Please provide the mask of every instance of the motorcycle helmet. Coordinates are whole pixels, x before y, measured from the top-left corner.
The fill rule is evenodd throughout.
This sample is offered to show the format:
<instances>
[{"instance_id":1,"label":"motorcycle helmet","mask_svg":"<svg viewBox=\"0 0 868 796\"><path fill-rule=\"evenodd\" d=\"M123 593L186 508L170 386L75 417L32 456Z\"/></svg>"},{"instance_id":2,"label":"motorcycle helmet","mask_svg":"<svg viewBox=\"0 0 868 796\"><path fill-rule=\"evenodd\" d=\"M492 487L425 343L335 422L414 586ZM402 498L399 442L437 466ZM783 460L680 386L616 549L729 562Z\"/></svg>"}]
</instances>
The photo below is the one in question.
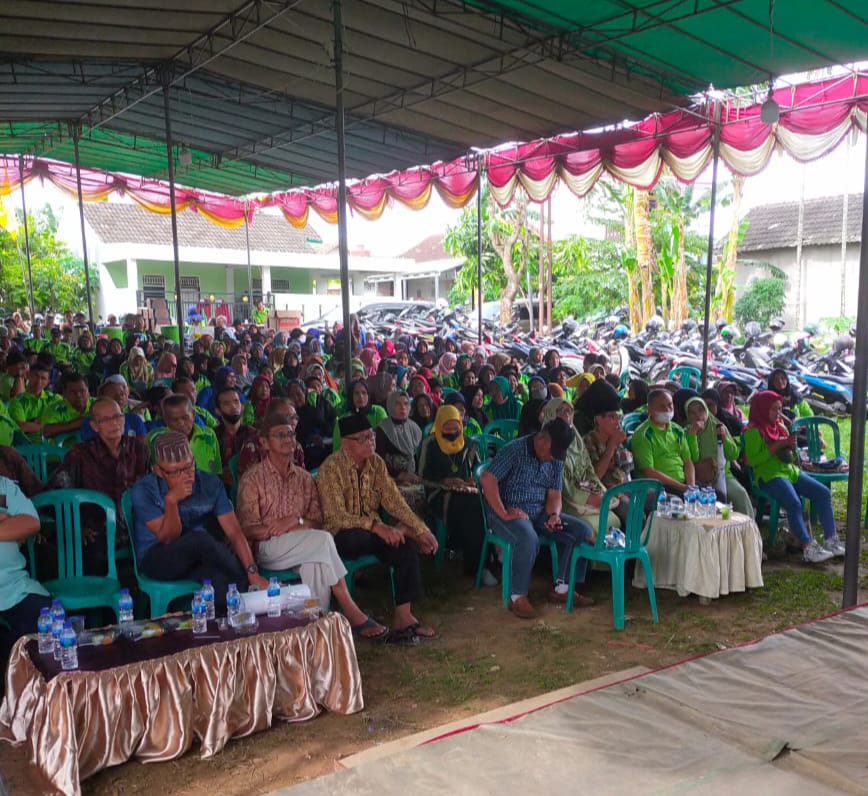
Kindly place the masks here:
<instances>
[{"instance_id":1,"label":"motorcycle helmet","mask_svg":"<svg viewBox=\"0 0 868 796\"><path fill-rule=\"evenodd\" d=\"M849 331L850 336L855 339L856 335L856 332L857 328L855 324L850 326Z\"/></svg>"},{"instance_id":2,"label":"motorcycle helmet","mask_svg":"<svg viewBox=\"0 0 868 796\"><path fill-rule=\"evenodd\" d=\"M727 320L724 318L717 318L714 323L715 328L718 333L721 333L722 331L728 324Z\"/></svg>"},{"instance_id":3,"label":"motorcycle helmet","mask_svg":"<svg viewBox=\"0 0 868 796\"><path fill-rule=\"evenodd\" d=\"M567 318L562 321L561 325L562 335L566 337L570 337L574 335L579 325L573 319Z\"/></svg>"},{"instance_id":4,"label":"motorcycle helmet","mask_svg":"<svg viewBox=\"0 0 868 796\"><path fill-rule=\"evenodd\" d=\"M622 339L626 339L629 335L629 331L628 327L624 324L619 324L614 327L613 332L613 339L618 340Z\"/></svg>"},{"instance_id":5,"label":"motorcycle helmet","mask_svg":"<svg viewBox=\"0 0 868 796\"><path fill-rule=\"evenodd\" d=\"M855 346L855 340L848 334L845 333L838 336L834 341L832 345L833 351L837 354L850 350Z\"/></svg>"},{"instance_id":6,"label":"motorcycle helmet","mask_svg":"<svg viewBox=\"0 0 868 796\"><path fill-rule=\"evenodd\" d=\"M35 313L33 320L33 325L37 325L42 326L44 325L44 316L39 313Z\"/></svg>"},{"instance_id":7,"label":"motorcycle helmet","mask_svg":"<svg viewBox=\"0 0 868 796\"><path fill-rule=\"evenodd\" d=\"M697 327L697 322L692 319L686 319L682 325L682 332L689 335L696 331Z\"/></svg>"},{"instance_id":8,"label":"motorcycle helmet","mask_svg":"<svg viewBox=\"0 0 868 796\"><path fill-rule=\"evenodd\" d=\"M820 331L818 325L813 323L805 324L804 331L807 335L812 336L818 335Z\"/></svg>"},{"instance_id":9,"label":"motorcycle helmet","mask_svg":"<svg viewBox=\"0 0 868 796\"><path fill-rule=\"evenodd\" d=\"M650 318L646 323L645 328L647 332L657 332L661 331L664 327L663 319L660 316L656 315Z\"/></svg>"},{"instance_id":10,"label":"motorcycle helmet","mask_svg":"<svg viewBox=\"0 0 868 796\"><path fill-rule=\"evenodd\" d=\"M720 330L720 334L721 338L729 342L733 342L737 335L737 331L734 326L728 325L724 325Z\"/></svg>"},{"instance_id":11,"label":"motorcycle helmet","mask_svg":"<svg viewBox=\"0 0 868 796\"><path fill-rule=\"evenodd\" d=\"M744 329L746 337L751 338L755 338L762 334L762 329L759 323L755 321L750 321L745 325Z\"/></svg>"},{"instance_id":12,"label":"motorcycle helmet","mask_svg":"<svg viewBox=\"0 0 868 796\"><path fill-rule=\"evenodd\" d=\"M779 316L772 318L769 322L769 327L771 331L775 332L779 332L784 328L785 324L784 319Z\"/></svg>"}]
</instances>

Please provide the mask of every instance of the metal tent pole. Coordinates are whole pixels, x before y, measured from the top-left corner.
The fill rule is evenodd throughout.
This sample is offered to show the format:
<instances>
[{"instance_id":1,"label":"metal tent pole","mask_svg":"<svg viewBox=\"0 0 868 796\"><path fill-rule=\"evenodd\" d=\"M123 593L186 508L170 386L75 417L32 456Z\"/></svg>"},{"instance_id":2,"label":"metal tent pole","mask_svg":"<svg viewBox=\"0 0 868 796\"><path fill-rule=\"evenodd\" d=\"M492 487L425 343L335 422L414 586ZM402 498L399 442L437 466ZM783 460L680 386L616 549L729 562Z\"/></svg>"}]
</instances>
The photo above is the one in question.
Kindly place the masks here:
<instances>
[{"instance_id":1,"label":"metal tent pole","mask_svg":"<svg viewBox=\"0 0 868 796\"><path fill-rule=\"evenodd\" d=\"M843 603L845 609L856 604L857 599L859 559L861 534L863 474L865 454L866 394L868 390L868 319L864 312L868 302L868 215L866 204L868 198L868 130L866 130L866 160L863 191L863 204L857 308L857 320L849 466L850 477L848 481Z\"/></svg>"},{"instance_id":2,"label":"metal tent pole","mask_svg":"<svg viewBox=\"0 0 868 796\"><path fill-rule=\"evenodd\" d=\"M78 202L80 221L82 245L82 252L84 267L86 292L87 294L89 323L91 331L95 331L92 291L89 272L89 264L85 228L85 220L83 210L83 199L81 182L79 145L80 131L79 126L72 125L71 130L74 147L74 153Z\"/></svg>"},{"instance_id":3,"label":"metal tent pole","mask_svg":"<svg viewBox=\"0 0 868 796\"><path fill-rule=\"evenodd\" d=\"M334 0L333 5L335 87L336 91L335 124L337 144L338 178L338 205L339 257L344 333L344 351L345 385L349 388L352 353L352 338L350 324L350 281L348 261L348 239L346 201L347 197L346 182L346 167L343 78L343 33L341 0ZM348 402L352 399L348 394Z\"/></svg>"},{"instance_id":4,"label":"metal tent pole","mask_svg":"<svg viewBox=\"0 0 868 796\"><path fill-rule=\"evenodd\" d=\"M248 287L247 292L248 299L247 304L245 322L249 321L252 317L253 290L252 289L252 270L250 246L248 217L249 207L249 202L245 200L244 219L246 244L247 264Z\"/></svg>"},{"instance_id":5,"label":"metal tent pole","mask_svg":"<svg viewBox=\"0 0 868 796\"><path fill-rule=\"evenodd\" d=\"M713 134L712 144L713 148L713 159L711 197L705 287L703 339L701 378L701 385L703 390L707 386L708 352L712 272L717 188L717 180L720 148L721 116L721 107L720 103L715 102L714 111Z\"/></svg>"},{"instance_id":6,"label":"metal tent pole","mask_svg":"<svg viewBox=\"0 0 868 796\"><path fill-rule=\"evenodd\" d=\"M483 325L482 327L484 294L482 280L482 213L483 171L478 154L477 156L477 234L477 312L478 334L478 344L482 345L483 335Z\"/></svg>"},{"instance_id":7,"label":"metal tent pole","mask_svg":"<svg viewBox=\"0 0 868 796\"><path fill-rule=\"evenodd\" d=\"M22 209L24 230L29 296L30 319L32 324L35 313L35 309L33 288L31 253L29 241L29 226L27 216L27 210L24 185L24 159L23 155L19 155L19 169Z\"/></svg>"},{"instance_id":8,"label":"metal tent pole","mask_svg":"<svg viewBox=\"0 0 868 796\"><path fill-rule=\"evenodd\" d=\"M170 190L170 205L174 266L175 290L177 321L181 349L183 352L185 345L185 321L181 296L181 283L175 190L174 158L169 97L169 81L164 75L163 86L163 98L167 156L167 166Z\"/></svg>"}]
</instances>

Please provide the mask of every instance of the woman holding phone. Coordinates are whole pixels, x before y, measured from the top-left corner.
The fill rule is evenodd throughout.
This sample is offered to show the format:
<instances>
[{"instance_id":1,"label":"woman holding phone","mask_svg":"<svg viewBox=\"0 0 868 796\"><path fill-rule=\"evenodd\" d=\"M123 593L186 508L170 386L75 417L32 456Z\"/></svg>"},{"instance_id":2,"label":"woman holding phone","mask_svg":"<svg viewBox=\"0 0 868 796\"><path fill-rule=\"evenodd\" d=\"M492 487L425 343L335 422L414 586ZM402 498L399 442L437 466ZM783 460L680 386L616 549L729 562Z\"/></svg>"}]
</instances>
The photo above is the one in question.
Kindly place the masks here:
<instances>
[{"instance_id":1,"label":"woman holding phone","mask_svg":"<svg viewBox=\"0 0 868 796\"><path fill-rule=\"evenodd\" d=\"M750 404L750 421L743 435L746 457L760 486L786 510L790 529L802 545L803 557L806 562L819 563L832 557L844 555L844 548L838 538L833 513L829 488L802 472L799 467L795 435L790 433L783 420L783 403L779 393L767 390L755 393ZM818 513L824 533L824 543L822 548L811 535L805 522L801 500L802 496L809 499Z\"/></svg>"}]
</instances>

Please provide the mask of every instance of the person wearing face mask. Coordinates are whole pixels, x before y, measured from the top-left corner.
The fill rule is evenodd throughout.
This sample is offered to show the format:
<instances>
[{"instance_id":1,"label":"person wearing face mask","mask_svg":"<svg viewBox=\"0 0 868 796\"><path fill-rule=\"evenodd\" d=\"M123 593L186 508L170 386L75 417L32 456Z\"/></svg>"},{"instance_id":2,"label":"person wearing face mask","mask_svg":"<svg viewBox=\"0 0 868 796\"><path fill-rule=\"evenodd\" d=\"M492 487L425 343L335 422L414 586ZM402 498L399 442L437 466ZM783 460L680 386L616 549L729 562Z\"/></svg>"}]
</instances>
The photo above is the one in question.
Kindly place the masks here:
<instances>
[{"instance_id":1,"label":"person wearing face mask","mask_svg":"<svg viewBox=\"0 0 868 796\"><path fill-rule=\"evenodd\" d=\"M548 385L542 377L538 376L533 376L528 381L527 386L529 397L530 399L543 400L548 400L550 396L549 395Z\"/></svg>"},{"instance_id":2,"label":"person wearing face mask","mask_svg":"<svg viewBox=\"0 0 868 796\"><path fill-rule=\"evenodd\" d=\"M464 574L474 579L477 571L483 542L484 529L480 503L474 487L473 472L480 459L475 442L465 437L460 413L454 405L443 405L438 409L431 434L423 441L419 458L419 472L425 484L428 511L432 515L443 519L451 546L462 550ZM484 568L482 583L490 586L497 585L497 579L492 573L493 567L488 565Z\"/></svg>"},{"instance_id":3,"label":"person wearing face mask","mask_svg":"<svg viewBox=\"0 0 868 796\"><path fill-rule=\"evenodd\" d=\"M648 398L649 419L638 426L633 435L631 446L636 468L642 477L658 479L667 490L682 495L688 487L695 485L695 471L685 431L673 422L674 410L672 395L662 388L650 391Z\"/></svg>"},{"instance_id":4,"label":"person wearing face mask","mask_svg":"<svg viewBox=\"0 0 868 796\"><path fill-rule=\"evenodd\" d=\"M232 485L232 476L228 464L230 458L238 453L249 443L258 446L258 432L256 428L242 423L242 409L237 390L232 387L225 387L217 393L215 401L217 415L220 421L214 430L220 448L222 464L221 480L228 486Z\"/></svg>"}]
</instances>

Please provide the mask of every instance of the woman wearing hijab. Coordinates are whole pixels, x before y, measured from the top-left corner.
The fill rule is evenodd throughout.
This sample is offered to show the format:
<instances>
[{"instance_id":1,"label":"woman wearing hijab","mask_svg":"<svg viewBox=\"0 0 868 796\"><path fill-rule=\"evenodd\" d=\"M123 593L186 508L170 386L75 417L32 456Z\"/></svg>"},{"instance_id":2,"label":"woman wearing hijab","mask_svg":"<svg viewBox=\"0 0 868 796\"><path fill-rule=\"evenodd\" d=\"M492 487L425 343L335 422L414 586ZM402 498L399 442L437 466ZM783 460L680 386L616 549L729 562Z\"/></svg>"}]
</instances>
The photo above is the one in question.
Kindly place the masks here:
<instances>
[{"instance_id":1,"label":"woman wearing hijab","mask_svg":"<svg viewBox=\"0 0 868 796\"><path fill-rule=\"evenodd\" d=\"M598 526L598 521L602 495L606 488L598 476L582 437L575 433L573 442L569 445L564 463L562 496L563 502L563 509L566 513L584 518L596 530ZM573 426L573 406L563 398L553 398L544 406L544 425L558 417L569 425ZM620 501L610 507L615 510L608 513L607 527L618 527L623 528L626 521L627 501Z\"/></svg>"},{"instance_id":2,"label":"woman wearing hijab","mask_svg":"<svg viewBox=\"0 0 868 796\"><path fill-rule=\"evenodd\" d=\"M476 444L464 436L460 414L454 406L444 405L438 409L431 434L423 440L420 452L418 471L424 481L429 512L443 519L447 532L447 546L461 547L465 575L474 578L478 568L484 534L484 525L480 503L473 481L473 472L479 460ZM487 567L483 574L483 584L496 586L497 580Z\"/></svg>"},{"instance_id":3,"label":"woman wearing hijab","mask_svg":"<svg viewBox=\"0 0 868 796\"><path fill-rule=\"evenodd\" d=\"M490 421L490 419L484 409L484 389L479 383L466 386L462 388L461 392L464 397L467 416L475 421L483 431Z\"/></svg>"},{"instance_id":4,"label":"woman wearing hijab","mask_svg":"<svg viewBox=\"0 0 868 796\"><path fill-rule=\"evenodd\" d=\"M626 414L638 411L644 411L647 405L648 387L647 383L641 379L635 378L629 380L627 394L621 401L621 411Z\"/></svg>"},{"instance_id":5,"label":"woman wearing hijab","mask_svg":"<svg viewBox=\"0 0 868 796\"><path fill-rule=\"evenodd\" d=\"M339 426L339 420L343 417L355 414L365 414L372 429L376 429L380 423L388 417L386 411L382 406L372 403L367 385L364 380L359 379L350 383L349 392L349 403L346 411L341 414L335 421L333 432L333 451L340 450L340 442L341 438Z\"/></svg>"},{"instance_id":6,"label":"woman wearing hijab","mask_svg":"<svg viewBox=\"0 0 868 796\"><path fill-rule=\"evenodd\" d=\"M799 417L806 417L814 414L805 400L801 398L793 388L787 374L783 369L777 368L769 374L767 382L768 390L775 392L780 396L783 407L783 413L787 420L791 421Z\"/></svg>"},{"instance_id":7,"label":"woman wearing hijab","mask_svg":"<svg viewBox=\"0 0 868 796\"><path fill-rule=\"evenodd\" d=\"M444 385L459 390L462 385L462 375L466 372L471 371L472 367L472 362L470 354L462 353L457 356L456 362L451 381L447 383L444 380Z\"/></svg>"},{"instance_id":8,"label":"woman wearing hijab","mask_svg":"<svg viewBox=\"0 0 868 796\"><path fill-rule=\"evenodd\" d=\"M126 380L131 390L140 395L144 394L153 384L153 369L146 359L143 349L134 345L130 350L127 361L121 364L118 371Z\"/></svg>"},{"instance_id":9,"label":"woman wearing hijab","mask_svg":"<svg viewBox=\"0 0 868 796\"><path fill-rule=\"evenodd\" d=\"M521 404L514 396L507 379L501 376L497 376L491 380L489 387L490 402L487 410L491 420L499 420L503 419L518 420L521 412Z\"/></svg>"},{"instance_id":10,"label":"woman wearing hijab","mask_svg":"<svg viewBox=\"0 0 868 796\"><path fill-rule=\"evenodd\" d=\"M528 380L527 387L530 400L531 399L548 400L549 398L548 385L542 377L535 375Z\"/></svg>"},{"instance_id":11,"label":"woman wearing hijab","mask_svg":"<svg viewBox=\"0 0 868 796\"><path fill-rule=\"evenodd\" d=\"M364 364L366 377L372 377L377 373L380 360L380 356L373 341L369 341L359 354L359 359Z\"/></svg>"},{"instance_id":12,"label":"woman wearing hijab","mask_svg":"<svg viewBox=\"0 0 868 796\"><path fill-rule=\"evenodd\" d=\"M725 380L719 380L716 385L720 398L718 409L719 418L726 424L731 433L735 436L740 435L748 420L742 411L736 404L737 390L735 383Z\"/></svg>"},{"instance_id":13,"label":"woman wearing hijab","mask_svg":"<svg viewBox=\"0 0 868 796\"><path fill-rule=\"evenodd\" d=\"M208 411L219 420L216 413L216 397L219 392L227 388L234 388L238 394L242 405L246 403L247 399L237 385L235 370L228 366L221 366L216 372L214 377L213 386L207 387L198 394L197 401L197 405L202 407Z\"/></svg>"},{"instance_id":14,"label":"woman wearing hijab","mask_svg":"<svg viewBox=\"0 0 868 796\"><path fill-rule=\"evenodd\" d=\"M281 383L287 383L300 377L301 371L300 357L296 350L292 349L288 349L279 348L273 350L270 360L272 367L278 368L275 372L275 379Z\"/></svg>"},{"instance_id":15,"label":"woman wearing hijab","mask_svg":"<svg viewBox=\"0 0 868 796\"><path fill-rule=\"evenodd\" d=\"M832 557L844 555L844 548L838 539L833 513L829 488L799 470L795 435L790 434L783 421L783 403L780 395L773 391L761 391L754 394L750 404L750 421L743 435L745 452L748 464L752 467L758 484L786 510L790 529L802 546L803 558L808 563L819 563ZM824 543L821 548L807 528L803 513L801 497L809 499L813 508L817 511L824 533Z\"/></svg>"},{"instance_id":16,"label":"woman wearing hijab","mask_svg":"<svg viewBox=\"0 0 868 796\"><path fill-rule=\"evenodd\" d=\"M366 380L371 397L372 402L381 407L385 407L388 397L393 391L397 389L397 383L394 375L386 371L382 371Z\"/></svg>"},{"instance_id":17,"label":"woman wearing hijab","mask_svg":"<svg viewBox=\"0 0 868 796\"><path fill-rule=\"evenodd\" d=\"M741 453L741 446L729 433L725 425L718 420L710 411L705 401L701 397L695 396L687 398L684 408L685 418L682 424L687 433L687 440L692 460L694 464L697 484L714 486L719 499L724 502L730 501L736 511L754 519L754 510L749 497L744 488L729 471L728 463L738 458Z\"/></svg>"},{"instance_id":18,"label":"woman wearing hijab","mask_svg":"<svg viewBox=\"0 0 868 796\"><path fill-rule=\"evenodd\" d=\"M518 437L534 434L541 430L543 422L543 411L546 405L546 401L541 399L532 399L522 406L518 421L519 422L517 434Z\"/></svg>"},{"instance_id":19,"label":"woman wearing hijab","mask_svg":"<svg viewBox=\"0 0 868 796\"><path fill-rule=\"evenodd\" d=\"M422 438L422 433L417 424L409 419L411 402L407 392L397 390L390 394L387 403L387 417L375 428L376 452L385 462L389 474L395 481L405 500L414 512L421 515L425 508L425 490L420 476L416 474L416 454Z\"/></svg>"},{"instance_id":20,"label":"woman wearing hijab","mask_svg":"<svg viewBox=\"0 0 868 796\"><path fill-rule=\"evenodd\" d=\"M159 383L170 387L172 382L176 378L177 372L177 358L175 354L170 351L163 351L158 360L153 372L153 384Z\"/></svg>"},{"instance_id":21,"label":"woman wearing hijab","mask_svg":"<svg viewBox=\"0 0 868 796\"><path fill-rule=\"evenodd\" d=\"M253 381L249 395L249 399L243 410L242 418L242 422L247 425L255 425L264 419L271 399L271 384L266 377L259 375Z\"/></svg>"},{"instance_id":22,"label":"woman wearing hijab","mask_svg":"<svg viewBox=\"0 0 868 796\"><path fill-rule=\"evenodd\" d=\"M435 409L432 398L425 392L412 399L410 419L418 426L423 433L427 427L433 423Z\"/></svg>"},{"instance_id":23,"label":"woman wearing hijab","mask_svg":"<svg viewBox=\"0 0 868 796\"><path fill-rule=\"evenodd\" d=\"M436 375L440 378L442 383L446 386L457 387L457 382L454 378L454 373L457 363L457 358L456 354L449 352L445 352L439 359L436 370Z\"/></svg>"},{"instance_id":24,"label":"woman wearing hijab","mask_svg":"<svg viewBox=\"0 0 868 796\"><path fill-rule=\"evenodd\" d=\"M463 429L465 437L473 437L483 433L481 428L475 419L467 415L465 398L462 392L453 391L444 398L443 404L453 406L457 409L462 420Z\"/></svg>"}]
</instances>

